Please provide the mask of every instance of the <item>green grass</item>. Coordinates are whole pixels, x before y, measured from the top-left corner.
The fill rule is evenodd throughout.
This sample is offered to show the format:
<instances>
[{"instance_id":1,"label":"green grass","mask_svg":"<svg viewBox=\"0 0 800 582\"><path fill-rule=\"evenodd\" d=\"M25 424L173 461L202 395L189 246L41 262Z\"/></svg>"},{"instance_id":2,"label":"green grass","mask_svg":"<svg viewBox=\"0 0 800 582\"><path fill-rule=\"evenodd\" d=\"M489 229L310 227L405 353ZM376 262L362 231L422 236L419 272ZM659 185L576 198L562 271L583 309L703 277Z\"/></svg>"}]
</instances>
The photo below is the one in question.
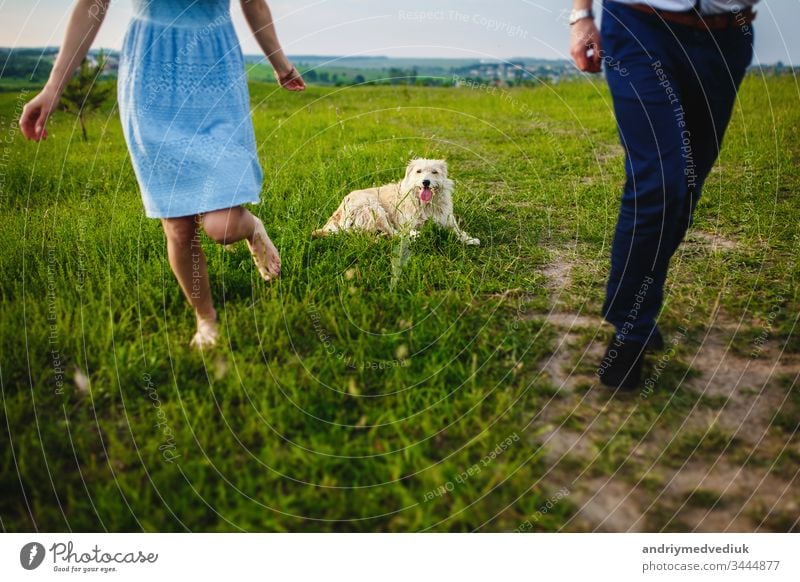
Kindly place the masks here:
<instances>
[{"instance_id":1,"label":"green grass","mask_svg":"<svg viewBox=\"0 0 800 582\"><path fill-rule=\"evenodd\" d=\"M3 403L0 491L0 524L4 530L291 531L511 531L532 516L565 481L546 477L549 466L533 441L541 425L537 415L556 392L538 372L553 346L554 330L537 317L519 317L520 301L531 312L546 312L551 299L543 273L553 249L575 244L579 267L564 295L575 309L598 310L622 171L615 130L607 91L599 81L492 93L478 90L401 88L313 89L299 96L252 84L254 121L265 178L261 204L255 207L282 253L284 277L272 286L259 281L244 247L231 254L205 241L224 330L224 347L204 357L188 349L193 319L166 264L164 239L158 221L146 220L116 114L111 108L89 120L90 143L81 143L72 118L56 114L46 143L26 143L9 129L21 100L13 93L0 94L0 122L9 147L0 159L0 257L0 375ZM772 332L797 351L799 204L800 112L792 79L749 79L744 86L721 159L698 210L697 228L741 241L733 254L677 257L664 318L667 326L678 324L688 299L700 299L689 332L699 334L716 304L736 317L763 320L779 305ZM409 157L447 157L457 185L456 212L467 231L482 239L481 248L464 248L449 234L428 227L413 245L405 265L393 272L401 242L347 235L318 241L309 238L351 189L396 180ZM697 397L665 394L652 396L618 434L602 434L592 473L613 474L652 425L687 414ZM556 531L575 510L566 497L536 527ZM477 464L482 469L441 496L425 497ZM679 442L665 464L680 464L697 443ZM513 434L520 438L484 466L486 455ZM590 419L578 409L566 418L580 431ZM667 383L680 383L685 368L666 373Z\"/></svg>"},{"instance_id":2,"label":"green grass","mask_svg":"<svg viewBox=\"0 0 800 582\"><path fill-rule=\"evenodd\" d=\"M693 507L699 508L710 509L725 501L715 492L702 489L696 489L690 493L686 500L687 504Z\"/></svg>"}]
</instances>

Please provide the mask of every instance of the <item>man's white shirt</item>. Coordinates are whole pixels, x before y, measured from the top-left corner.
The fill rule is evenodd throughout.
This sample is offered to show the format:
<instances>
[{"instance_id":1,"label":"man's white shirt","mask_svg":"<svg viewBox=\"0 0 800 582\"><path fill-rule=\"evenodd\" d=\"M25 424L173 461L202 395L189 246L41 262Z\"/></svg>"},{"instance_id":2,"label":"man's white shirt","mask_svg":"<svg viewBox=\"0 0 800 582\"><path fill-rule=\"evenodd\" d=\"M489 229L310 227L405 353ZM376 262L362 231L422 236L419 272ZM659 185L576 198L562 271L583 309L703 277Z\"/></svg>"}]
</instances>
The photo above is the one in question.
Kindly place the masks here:
<instances>
[{"instance_id":1,"label":"man's white shirt","mask_svg":"<svg viewBox=\"0 0 800 582\"><path fill-rule=\"evenodd\" d=\"M670 11L686 11L698 8L702 14L710 15L731 12L737 12L743 9L754 6L759 0L647 0L614 0L618 2L628 4L646 4L658 9Z\"/></svg>"}]
</instances>

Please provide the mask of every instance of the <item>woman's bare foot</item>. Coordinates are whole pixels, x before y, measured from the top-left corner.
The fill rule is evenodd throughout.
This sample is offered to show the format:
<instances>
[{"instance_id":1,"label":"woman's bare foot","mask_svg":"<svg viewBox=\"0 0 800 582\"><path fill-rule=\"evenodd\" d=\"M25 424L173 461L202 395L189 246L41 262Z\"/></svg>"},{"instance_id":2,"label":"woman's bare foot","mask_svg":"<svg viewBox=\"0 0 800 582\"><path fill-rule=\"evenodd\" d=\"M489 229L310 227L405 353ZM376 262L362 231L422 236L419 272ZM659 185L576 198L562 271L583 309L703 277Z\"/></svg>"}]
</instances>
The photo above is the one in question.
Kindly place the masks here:
<instances>
[{"instance_id":1,"label":"woman's bare foot","mask_svg":"<svg viewBox=\"0 0 800 582\"><path fill-rule=\"evenodd\" d=\"M216 347L219 334L217 318L216 314L211 317L197 317L197 330L190 344L194 349L201 350Z\"/></svg>"},{"instance_id":2,"label":"woman's bare foot","mask_svg":"<svg viewBox=\"0 0 800 582\"><path fill-rule=\"evenodd\" d=\"M254 216L255 226L254 232L251 239L246 241L249 249L260 275L266 282L279 277L281 272L281 261L278 251L267 234L266 230L261 220Z\"/></svg>"}]
</instances>

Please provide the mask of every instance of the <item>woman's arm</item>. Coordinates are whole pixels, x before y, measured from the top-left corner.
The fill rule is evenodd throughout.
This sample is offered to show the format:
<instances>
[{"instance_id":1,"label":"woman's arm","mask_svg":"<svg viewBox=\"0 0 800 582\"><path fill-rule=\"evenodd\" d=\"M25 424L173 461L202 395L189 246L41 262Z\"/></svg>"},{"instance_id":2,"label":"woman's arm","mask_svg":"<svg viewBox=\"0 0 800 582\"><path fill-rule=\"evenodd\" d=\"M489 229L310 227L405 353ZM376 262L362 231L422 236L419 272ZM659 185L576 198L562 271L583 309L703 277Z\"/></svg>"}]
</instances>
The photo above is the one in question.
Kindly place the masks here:
<instances>
[{"instance_id":1,"label":"woman's arm","mask_svg":"<svg viewBox=\"0 0 800 582\"><path fill-rule=\"evenodd\" d=\"M72 74L84 59L96 36L104 19L110 0L77 0L71 14L66 33L47 83L40 93L24 106L19 123L22 133L26 138L38 141L47 137L45 123L58 104L61 95Z\"/></svg>"},{"instance_id":2,"label":"woman's arm","mask_svg":"<svg viewBox=\"0 0 800 582\"><path fill-rule=\"evenodd\" d=\"M274 68L279 83L289 91L301 91L305 89L305 84L301 76L289 61L283 51L277 36L270 10L265 0L241 0L242 9L246 20L256 40Z\"/></svg>"}]
</instances>

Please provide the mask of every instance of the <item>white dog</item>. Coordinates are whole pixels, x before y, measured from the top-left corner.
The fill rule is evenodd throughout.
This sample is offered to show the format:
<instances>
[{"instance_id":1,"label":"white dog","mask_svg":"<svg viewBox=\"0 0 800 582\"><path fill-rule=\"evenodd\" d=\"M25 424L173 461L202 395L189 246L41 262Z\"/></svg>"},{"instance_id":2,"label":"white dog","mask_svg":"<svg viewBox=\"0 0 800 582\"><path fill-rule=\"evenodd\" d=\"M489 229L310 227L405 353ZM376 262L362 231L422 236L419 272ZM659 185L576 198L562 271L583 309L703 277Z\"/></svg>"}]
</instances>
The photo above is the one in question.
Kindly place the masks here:
<instances>
[{"instance_id":1,"label":"white dog","mask_svg":"<svg viewBox=\"0 0 800 582\"><path fill-rule=\"evenodd\" d=\"M378 187L355 191L346 196L338 208L324 226L312 234L317 237L348 230L382 233L392 236L399 233L416 238L422 225L429 220L454 232L461 242L468 245L480 245L479 239L470 236L459 228L454 215L452 198L453 182L447 176L447 163L442 160L415 159L408 164L404 179L400 182Z\"/></svg>"}]
</instances>

